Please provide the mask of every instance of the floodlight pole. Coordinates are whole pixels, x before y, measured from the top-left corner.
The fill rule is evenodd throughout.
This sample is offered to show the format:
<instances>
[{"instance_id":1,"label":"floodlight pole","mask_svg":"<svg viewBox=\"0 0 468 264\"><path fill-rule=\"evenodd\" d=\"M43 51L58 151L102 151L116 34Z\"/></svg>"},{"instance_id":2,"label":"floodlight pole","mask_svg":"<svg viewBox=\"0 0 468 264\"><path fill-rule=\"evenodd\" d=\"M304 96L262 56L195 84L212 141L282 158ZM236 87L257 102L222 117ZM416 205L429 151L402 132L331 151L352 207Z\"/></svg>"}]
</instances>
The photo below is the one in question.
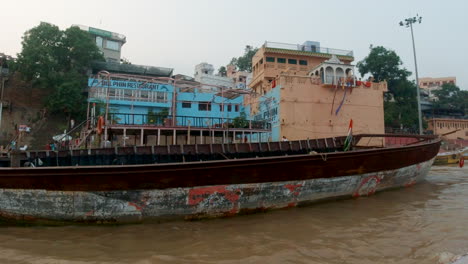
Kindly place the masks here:
<instances>
[{"instance_id":1,"label":"floodlight pole","mask_svg":"<svg viewBox=\"0 0 468 264\"><path fill-rule=\"evenodd\" d=\"M416 54L415 43L414 39L413 26L412 28L413 23L417 23L415 22L421 23L422 18L418 14L416 17L410 18L405 19L405 22L400 22L400 26L403 26L410 27L412 39L413 52L414 56L415 67L416 83L417 99L418 113L419 133L421 135L423 134L422 119L421 105L420 94L418 72Z\"/></svg>"}]
</instances>

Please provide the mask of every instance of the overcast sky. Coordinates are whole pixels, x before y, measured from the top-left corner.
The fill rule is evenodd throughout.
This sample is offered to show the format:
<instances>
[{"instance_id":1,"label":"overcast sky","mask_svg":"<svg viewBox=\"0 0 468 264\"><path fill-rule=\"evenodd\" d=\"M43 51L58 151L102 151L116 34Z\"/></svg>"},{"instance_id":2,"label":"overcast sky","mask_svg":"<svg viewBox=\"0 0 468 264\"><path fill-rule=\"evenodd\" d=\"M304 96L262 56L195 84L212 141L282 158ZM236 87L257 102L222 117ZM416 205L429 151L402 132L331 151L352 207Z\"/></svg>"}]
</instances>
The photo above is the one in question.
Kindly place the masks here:
<instances>
[{"instance_id":1,"label":"overcast sky","mask_svg":"<svg viewBox=\"0 0 468 264\"><path fill-rule=\"evenodd\" d=\"M122 50L122 55L133 63L174 68L175 72L193 76L194 66L201 62L211 63L216 68L229 62L231 58L242 55L245 45L260 46L266 41L300 44L307 40L319 41L322 47L353 50L356 63L368 54L370 44L383 46L396 51L401 58L405 67L414 73L414 65L410 29L398 26L399 21L418 14L423 17L422 23L415 26L415 39L420 77L435 77L456 76L458 86L468 90L468 16L468 1L460 0L435 1L431 0L419 1L397 0L387 1L367 0L345 1L329 0L325 1L305 0L150 0L113 0L81 0L77 1L63 0L18 0L12 1L0 0L1 19L0 26L0 51L12 55L21 52L21 37L25 31L44 21L57 25L63 30L75 23L104 29L126 35L127 41Z\"/></svg>"}]
</instances>

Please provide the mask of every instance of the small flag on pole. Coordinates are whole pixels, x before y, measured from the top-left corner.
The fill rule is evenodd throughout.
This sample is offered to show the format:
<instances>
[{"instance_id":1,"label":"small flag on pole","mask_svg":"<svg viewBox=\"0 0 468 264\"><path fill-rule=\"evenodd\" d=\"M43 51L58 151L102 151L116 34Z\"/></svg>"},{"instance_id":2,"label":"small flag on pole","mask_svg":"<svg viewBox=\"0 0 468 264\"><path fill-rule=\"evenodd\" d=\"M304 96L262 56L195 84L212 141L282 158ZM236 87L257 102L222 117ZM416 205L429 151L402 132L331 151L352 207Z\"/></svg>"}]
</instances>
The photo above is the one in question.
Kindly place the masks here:
<instances>
[{"instance_id":1,"label":"small flag on pole","mask_svg":"<svg viewBox=\"0 0 468 264\"><path fill-rule=\"evenodd\" d=\"M353 120L351 119L349 124L348 133L348 134L345 140L344 145L344 151L346 151L350 150L352 143L352 134Z\"/></svg>"}]
</instances>

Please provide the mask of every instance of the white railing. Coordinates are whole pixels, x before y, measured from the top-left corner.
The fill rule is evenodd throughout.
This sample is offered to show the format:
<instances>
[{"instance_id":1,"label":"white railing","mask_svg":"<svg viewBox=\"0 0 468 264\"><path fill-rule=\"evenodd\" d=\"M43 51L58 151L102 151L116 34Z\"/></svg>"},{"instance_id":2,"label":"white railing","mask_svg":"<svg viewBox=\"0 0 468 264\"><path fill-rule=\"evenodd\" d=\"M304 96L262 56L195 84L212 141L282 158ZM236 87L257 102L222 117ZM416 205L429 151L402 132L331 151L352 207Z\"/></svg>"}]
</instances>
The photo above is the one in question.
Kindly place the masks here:
<instances>
[{"instance_id":1,"label":"white railing","mask_svg":"<svg viewBox=\"0 0 468 264\"><path fill-rule=\"evenodd\" d=\"M265 42L264 47L269 48L285 49L290 50L304 51L316 53L331 54L345 56L349 56L354 57L353 52L352 50L347 50L335 49L317 46L311 45L292 44L275 42Z\"/></svg>"}]
</instances>

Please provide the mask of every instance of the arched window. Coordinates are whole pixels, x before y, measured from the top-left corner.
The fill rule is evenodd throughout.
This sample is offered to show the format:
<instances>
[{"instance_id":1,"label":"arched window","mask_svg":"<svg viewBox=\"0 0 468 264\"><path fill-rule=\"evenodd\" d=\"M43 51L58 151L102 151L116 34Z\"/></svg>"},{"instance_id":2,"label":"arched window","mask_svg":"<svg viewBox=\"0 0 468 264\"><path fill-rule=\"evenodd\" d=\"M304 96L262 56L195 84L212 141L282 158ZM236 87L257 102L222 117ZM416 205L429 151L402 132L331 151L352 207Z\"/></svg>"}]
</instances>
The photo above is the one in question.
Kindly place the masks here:
<instances>
[{"instance_id":1,"label":"arched window","mask_svg":"<svg viewBox=\"0 0 468 264\"><path fill-rule=\"evenodd\" d=\"M335 71L336 73L336 79L338 83L342 82L340 81L343 80L345 76L345 72L344 71L341 67L337 67Z\"/></svg>"},{"instance_id":2,"label":"arched window","mask_svg":"<svg viewBox=\"0 0 468 264\"><path fill-rule=\"evenodd\" d=\"M333 84L334 82L335 75L334 77L334 71L332 67L328 66L325 70L325 83L328 84Z\"/></svg>"}]
</instances>

